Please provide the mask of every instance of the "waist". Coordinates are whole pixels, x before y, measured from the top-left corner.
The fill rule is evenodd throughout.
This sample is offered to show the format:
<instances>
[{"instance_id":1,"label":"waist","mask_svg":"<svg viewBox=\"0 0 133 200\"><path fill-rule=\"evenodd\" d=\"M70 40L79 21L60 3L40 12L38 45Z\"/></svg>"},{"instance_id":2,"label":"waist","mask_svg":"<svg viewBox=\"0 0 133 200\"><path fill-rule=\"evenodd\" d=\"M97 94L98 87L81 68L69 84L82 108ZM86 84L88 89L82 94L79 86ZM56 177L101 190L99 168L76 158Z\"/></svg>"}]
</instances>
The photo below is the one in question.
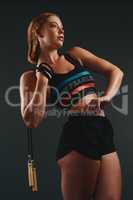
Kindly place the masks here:
<instances>
[{"instance_id":1,"label":"waist","mask_svg":"<svg viewBox=\"0 0 133 200\"><path fill-rule=\"evenodd\" d=\"M105 113L103 109L101 109L97 111L97 109L91 110L90 112L89 106L92 99L95 99L99 96L95 93L91 94L89 94L83 97L72 107L71 108L70 110L69 108L69 113L74 116L82 115L93 116L105 116Z\"/></svg>"}]
</instances>

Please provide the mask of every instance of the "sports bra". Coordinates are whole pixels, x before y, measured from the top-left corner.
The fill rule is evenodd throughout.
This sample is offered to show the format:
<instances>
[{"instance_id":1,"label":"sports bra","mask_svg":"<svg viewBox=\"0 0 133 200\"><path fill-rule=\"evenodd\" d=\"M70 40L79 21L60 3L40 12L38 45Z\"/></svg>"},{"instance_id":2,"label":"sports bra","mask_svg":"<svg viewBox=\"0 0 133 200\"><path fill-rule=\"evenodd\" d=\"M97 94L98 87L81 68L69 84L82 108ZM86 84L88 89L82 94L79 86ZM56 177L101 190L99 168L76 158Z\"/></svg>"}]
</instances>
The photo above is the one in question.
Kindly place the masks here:
<instances>
[{"instance_id":1,"label":"sports bra","mask_svg":"<svg viewBox=\"0 0 133 200\"><path fill-rule=\"evenodd\" d=\"M49 102L53 105L62 110L62 109L67 111L83 97L89 94L96 93L97 95L98 91L97 90L95 81L92 75L89 70L85 66L81 66L80 62L78 62L78 60L74 58L68 53L63 53L64 57L71 63L74 65L74 69L73 69L67 73L58 73L54 72L51 66L47 64L52 70L53 72L53 77L49 80L50 92ZM77 91L78 89L78 93Z\"/></svg>"}]
</instances>

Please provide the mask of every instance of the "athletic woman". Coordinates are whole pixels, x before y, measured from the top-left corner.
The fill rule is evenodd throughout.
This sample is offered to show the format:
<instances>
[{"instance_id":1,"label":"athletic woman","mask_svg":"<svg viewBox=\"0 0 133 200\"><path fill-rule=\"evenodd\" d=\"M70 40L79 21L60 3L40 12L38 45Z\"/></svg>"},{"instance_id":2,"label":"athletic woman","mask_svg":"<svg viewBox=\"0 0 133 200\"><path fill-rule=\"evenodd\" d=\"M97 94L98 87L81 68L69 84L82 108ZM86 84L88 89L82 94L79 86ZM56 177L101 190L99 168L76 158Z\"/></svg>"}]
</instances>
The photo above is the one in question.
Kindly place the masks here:
<instances>
[{"instance_id":1,"label":"athletic woman","mask_svg":"<svg viewBox=\"0 0 133 200\"><path fill-rule=\"evenodd\" d=\"M57 14L49 12L44 12L38 16L34 17L28 27L27 35L28 41L28 61L34 65L33 69L27 71L22 74L20 78L21 113L24 121L27 127L34 128L38 127L38 126L46 114L47 99L49 98L61 112L62 110L71 113L68 117L66 122L63 127L56 154L56 158L61 174L61 189L64 200L88 200L92 199L99 200L121 200L122 182L120 163L114 141L114 134L111 122L105 113L104 106L109 104L119 89L123 78L123 73L120 68L106 60L98 57L89 51L81 47L77 46L71 47L64 53L59 53L59 49L63 46L64 40L64 30L62 22L60 18ZM108 83L102 96L98 95L98 91L93 77L91 71L101 74L107 78Z\"/></svg>"}]
</instances>

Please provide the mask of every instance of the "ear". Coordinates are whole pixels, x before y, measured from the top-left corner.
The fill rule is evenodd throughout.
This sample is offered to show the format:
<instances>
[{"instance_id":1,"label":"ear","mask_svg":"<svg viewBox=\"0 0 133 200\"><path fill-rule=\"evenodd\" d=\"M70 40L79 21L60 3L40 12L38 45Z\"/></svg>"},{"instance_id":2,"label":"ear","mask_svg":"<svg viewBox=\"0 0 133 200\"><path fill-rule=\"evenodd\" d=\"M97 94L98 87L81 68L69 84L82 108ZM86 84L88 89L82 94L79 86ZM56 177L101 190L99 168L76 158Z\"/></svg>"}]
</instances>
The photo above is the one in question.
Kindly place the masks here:
<instances>
[{"instance_id":1,"label":"ear","mask_svg":"<svg viewBox=\"0 0 133 200\"><path fill-rule=\"evenodd\" d=\"M39 31L36 31L36 37L39 38L39 37L43 38L44 36L41 31L37 30Z\"/></svg>"},{"instance_id":2,"label":"ear","mask_svg":"<svg viewBox=\"0 0 133 200\"><path fill-rule=\"evenodd\" d=\"M43 38L45 36L41 33L39 33L35 35L37 36L35 37L39 38Z\"/></svg>"}]
</instances>

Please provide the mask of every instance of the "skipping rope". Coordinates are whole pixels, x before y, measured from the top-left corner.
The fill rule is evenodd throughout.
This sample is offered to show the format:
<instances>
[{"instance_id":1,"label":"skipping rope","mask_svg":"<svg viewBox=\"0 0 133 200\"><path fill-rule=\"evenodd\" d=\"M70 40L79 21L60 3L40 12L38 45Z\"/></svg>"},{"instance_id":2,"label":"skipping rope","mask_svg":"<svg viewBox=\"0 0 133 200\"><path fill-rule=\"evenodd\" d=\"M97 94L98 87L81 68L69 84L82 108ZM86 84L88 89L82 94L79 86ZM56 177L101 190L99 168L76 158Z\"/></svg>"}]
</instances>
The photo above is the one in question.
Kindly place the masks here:
<instances>
[{"instance_id":1,"label":"skipping rope","mask_svg":"<svg viewBox=\"0 0 133 200\"><path fill-rule=\"evenodd\" d=\"M28 157L27 167L28 169L28 184L31 189L32 192L36 192L38 191L37 184L37 180L36 169L34 160L33 149L32 132L32 128L26 127L27 131L27 149L28 153L27 151Z\"/></svg>"}]
</instances>

